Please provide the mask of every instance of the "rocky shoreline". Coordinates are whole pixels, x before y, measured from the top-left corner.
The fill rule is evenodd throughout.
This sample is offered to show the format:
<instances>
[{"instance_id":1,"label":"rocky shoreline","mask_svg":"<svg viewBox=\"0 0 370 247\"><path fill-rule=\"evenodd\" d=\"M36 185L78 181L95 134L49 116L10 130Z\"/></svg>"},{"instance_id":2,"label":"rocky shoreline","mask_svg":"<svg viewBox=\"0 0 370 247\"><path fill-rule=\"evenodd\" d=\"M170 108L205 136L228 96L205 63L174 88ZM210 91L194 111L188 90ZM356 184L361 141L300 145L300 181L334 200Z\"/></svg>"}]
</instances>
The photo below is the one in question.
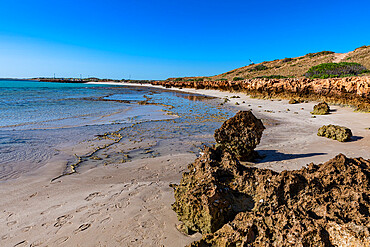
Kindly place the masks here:
<instances>
[{"instance_id":1,"label":"rocky shoreline","mask_svg":"<svg viewBox=\"0 0 370 247\"><path fill-rule=\"evenodd\" d=\"M189 246L333 246L370 246L369 220L370 204L370 161L362 158L348 158L341 153L324 164L316 165L312 163L299 170L278 172L267 169L259 169L246 165L238 159L237 147L229 149L224 145L217 145L213 147L206 147L196 161L188 166L190 172L185 172L179 185L172 185L175 191L175 201L173 208L183 223L179 228L185 233L200 232L204 235L201 240L194 242ZM252 151L260 138L260 134L252 135L262 128L258 124L258 119L249 116L252 112L240 112L230 120L228 125L233 125L232 131L228 135L236 137L246 136L245 141L251 144L248 149ZM225 124L216 133L222 132ZM245 126L245 132L241 131L241 126ZM236 141L232 146L239 146ZM244 114L249 117L239 117Z\"/></svg>"},{"instance_id":2,"label":"rocky shoreline","mask_svg":"<svg viewBox=\"0 0 370 247\"><path fill-rule=\"evenodd\" d=\"M169 87L188 88L225 90L237 92L244 92L254 97L271 98L283 98L281 99L297 98L305 100L310 100L325 101L329 103L353 106L360 111L370 112L370 76L364 76L362 77L332 78L326 79L291 78L285 79L249 79L237 81L170 81L172 80L150 82L154 85L160 85L169 88Z\"/></svg>"}]
</instances>

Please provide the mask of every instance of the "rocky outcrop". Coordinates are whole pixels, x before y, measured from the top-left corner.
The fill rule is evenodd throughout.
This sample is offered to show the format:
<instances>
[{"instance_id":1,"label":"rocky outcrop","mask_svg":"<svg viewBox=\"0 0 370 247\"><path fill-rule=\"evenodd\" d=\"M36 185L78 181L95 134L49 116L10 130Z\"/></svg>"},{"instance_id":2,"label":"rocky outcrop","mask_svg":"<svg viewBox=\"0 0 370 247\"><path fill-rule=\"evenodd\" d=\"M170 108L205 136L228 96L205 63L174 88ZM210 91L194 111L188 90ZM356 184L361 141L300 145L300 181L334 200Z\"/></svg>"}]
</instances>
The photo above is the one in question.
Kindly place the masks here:
<instances>
[{"instance_id":1,"label":"rocky outcrop","mask_svg":"<svg viewBox=\"0 0 370 247\"><path fill-rule=\"evenodd\" d=\"M180 220L192 230L203 233L202 239L192 244L193 247L208 246L333 246L369 246L370 242L369 228L370 224L370 161L361 158L350 159L341 154L324 164L319 165L311 164L306 168L296 171L285 171L279 173L266 169L258 169L241 165L233 155L216 148L206 148L203 155L189 166L189 172L185 173L180 184L175 186L175 194L176 202L172 205Z\"/></svg>"},{"instance_id":2,"label":"rocky outcrop","mask_svg":"<svg viewBox=\"0 0 370 247\"><path fill-rule=\"evenodd\" d=\"M313 111L310 113L313 115L324 115L329 114L330 110L329 106L326 102L322 102L314 106Z\"/></svg>"},{"instance_id":3,"label":"rocky outcrop","mask_svg":"<svg viewBox=\"0 0 370 247\"><path fill-rule=\"evenodd\" d=\"M335 103L354 106L359 110L370 112L370 76L362 77L335 78L323 79L292 78L282 79L250 79L238 81L160 81L152 82L152 84L173 87L205 89L213 89L245 92L253 96L272 98L298 98L308 100L325 101L331 103Z\"/></svg>"},{"instance_id":4,"label":"rocky outcrop","mask_svg":"<svg viewBox=\"0 0 370 247\"><path fill-rule=\"evenodd\" d=\"M352 133L350 129L345 127L334 125L325 125L321 127L320 127L317 134L319 136L321 136L333 139L333 140L337 140L341 142L344 142L349 141L352 136Z\"/></svg>"},{"instance_id":5,"label":"rocky outcrop","mask_svg":"<svg viewBox=\"0 0 370 247\"><path fill-rule=\"evenodd\" d=\"M317 165L312 163L302 169L294 171L284 171L280 173L267 169L259 169L245 165L237 158L238 152L228 147L226 139L222 139L223 144L219 144L213 147L206 147L196 161L188 166L190 172L185 172L179 185L172 185L175 193L175 202L172 206L178 217L184 224L180 227L183 232L189 233L195 231L203 233L201 240L191 243L191 247L219 246L353 246L370 246L370 160L359 158L350 159L341 154L323 164ZM215 137L219 138L230 135L230 140L236 139L257 140L262 133L263 125L256 120L251 112L239 112L234 118L227 121L218 131ZM260 134L254 135L249 139L249 133L254 129L260 130ZM243 145L241 141L237 141L234 145ZM237 132L245 132L238 136Z\"/></svg>"},{"instance_id":6,"label":"rocky outcrop","mask_svg":"<svg viewBox=\"0 0 370 247\"><path fill-rule=\"evenodd\" d=\"M261 120L256 118L251 111L239 111L236 115L225 122L223 124L220 128L215 131L214 136L217 144L221 146L221 150L222 149L226 150L231 153L237 158L244 161L248 160L252 160L257 154L253 151L259 143L262 136L263 131L265 128Z\"/></svg>"}]
</instances>

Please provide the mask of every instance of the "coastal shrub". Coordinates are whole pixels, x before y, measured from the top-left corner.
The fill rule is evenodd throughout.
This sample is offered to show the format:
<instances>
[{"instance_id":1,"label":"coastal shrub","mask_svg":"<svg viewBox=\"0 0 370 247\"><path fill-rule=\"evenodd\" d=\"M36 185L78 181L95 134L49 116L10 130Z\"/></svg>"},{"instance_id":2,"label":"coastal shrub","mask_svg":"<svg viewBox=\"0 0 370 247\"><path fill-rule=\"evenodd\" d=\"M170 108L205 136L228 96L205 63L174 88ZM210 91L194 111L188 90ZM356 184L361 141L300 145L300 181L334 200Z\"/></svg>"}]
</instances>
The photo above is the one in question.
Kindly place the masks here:
<instances>
[{"instance_id":1,"label":"coastal shrub","mask_svg":"<svg viewBox=\"0 0 370 247\"><path fill-rule=\"evenodd\" d=\"M244 78L240 77L235 77L234 76L233 81L237 81L244 80Z\"/></svg>"},{"instance_id":2,"label":"coastal shrub","mask_svg":"<svg viewBox=\"0 0 370 247\"><path fill-rule=\"evenodd\" d=\"M177 78L173 81L183 81L183 78Z\"/></svg>"},{"instance_id":3,"label":"coastal shrub","mask_svg":"<svg viewBox=\"0 0 370 247\"><path fill-rule=\"evenodd\" d=\"M362 65L358 63L340 62L342 63L326 63L311 67L306 73L305 76L309 78L323 78L321 79L329 78L342 77L353 76L368 72L368 70Z\"/></svg>"},{"instance_id":4,"label":"coastal shrub","mask_svg":"<svg viewBox=\"0 0 370 247\"><path fill-rule=\"evenodd\" d=\"M248 70L251 71L260 71L268 69L268 67L262 64L258 65L257 65L250 69Z\"/></svg>"},{"instance_id":5,"label":"coastal shrub","mask_svg":"<svg viewBox=\"0 0 370 247\"><path fill-rule=\"evenodd\" d=\"M202 78L195 78L194 80L199 82L200 81L204 81L204 80L203 76Z\"/></svg>"},{"instance_id":6,"label":"coastal shrub","mask_svg":"<svg viewBox=\"0 0 370 247\"><path fill-rule=\"evenodd\" d=\"M355 51L363 49L370 47L370 46L368 46L364 45L364 46L359 47L355 49Z\"/></svg>"},{"instance_id":7,"label":"coastal shrub","mask_svg":"<svg viewBox=\"0 0 370 247\"><path fill-rule=\"evenodd\" d=\"M288 77L280 75L270 75L268 76L260 76L252 78L254 79L264 79L262 78L271 79L281 79L288 78Z\"/></svg>"},{"instance_id":8,"label":"coastal shrub","mask_svg":"<svg viewBox=\"0 0 370 247\"><path fill-rule=\"evenodd\" d=\"M332 51L320 51L322 52L313 53L309 53L304 56L306 56L310 58L317 57L317 56L321 56L335 53Z\"/></svg>"},{"instance_id":9,"label":"coastal shrub","mask_svg":"<svg viewBox=\"0 0 370 247\"><path fill-rule=\"evenodd\" d=\"M219 78L221 79L216 79L216 81L227 81L227 79L225 78Z\"/></svg>"},{"instance_id":10,"label":"coastal shrub","mask_svg":"<svg viewBox=\"0 0 370 247\"><path fill-rule=\"evenodd\" d=\"M281 62L286 63L294 60L291 58L285 58L281 60L283 61Z\"/></svg>"}]
</instances>

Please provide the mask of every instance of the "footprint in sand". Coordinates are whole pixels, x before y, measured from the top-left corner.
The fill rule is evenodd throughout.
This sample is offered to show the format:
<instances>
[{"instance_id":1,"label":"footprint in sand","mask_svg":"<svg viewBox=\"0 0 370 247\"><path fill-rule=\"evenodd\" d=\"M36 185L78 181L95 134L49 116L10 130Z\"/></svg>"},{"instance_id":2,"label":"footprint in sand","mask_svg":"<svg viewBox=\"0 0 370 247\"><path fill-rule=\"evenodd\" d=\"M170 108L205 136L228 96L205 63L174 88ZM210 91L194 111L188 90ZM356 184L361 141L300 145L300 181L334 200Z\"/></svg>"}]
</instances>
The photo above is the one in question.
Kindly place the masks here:
<instances>
[{"instance_id":1,"label":"footprint in sand","mask_svg":"<svg viewBox=\"0 0 370 247\"><path fill-rule=\"evenodd\" d=\"M31 198L37 195L39 193L37 192L33 193L33 194L28 197Z\"/></svg>"},{"instance_id":2,"label":"footprint in sand","mask_svg":"<svg viewBox=\"0 0 370 247\"><path fill-rule=\"evenodd\" d=\"M34 226L28 226L21 229L22 232L28 232L30 230L32 230L30 229Z\"/></svg>"},{"instance_id":3,"label":"footprint in sand","mask_svg":"<svg viewBox=\"0 0 370 247\"><path fill-rule=\"evenodd\" d=\"M47 214L56 209L62 206L63 205L56 205L52 206L44 211L40 213L42 214L41 215Z\"/></svg>"},{"instance_id":4,"label":"footprint in sand","mask_svg":"<svg viewBox=\"0 0 370 247\"><path fill-rule=\"evenodd\" d=\"M68 236L64 236L64 237L59 238L53 242L56 244L59 245L64 243L70 238Z\"/></svg>"},{"instance_id":5,"label":"footprint in sand","mask_svg":"<svg viewBox=\"0 0 370 247\"><path fill-rule=\"evenodd\" d=\"M83 224L79 226L80 227L73 232L76 234L80 232L84 231L90 227L92 225L89 223L85 223L87 224Z\"/></svg>"},{"instance_id":6,"label":"footprint in sand","mask_svg":"<svg viewBox=\"0 0 370 247\"><path fill-rule=\"evenodd\" d=\"M9 234L6 234L2 236L1 239L1 240L5 240L11 237L10 236Z\"/></svg>"},{"instance_id":7,"label":"footprint in sand","mask_svg":"<svg viewBox=\"0 0 370 247\"><path fill-rule=\"evenodd\" d=\"M112 219L111 217L108 217L100 221L100 224L105 224L109 223Z\"/></svg>"},{"instance_id":8,"label":"footprint in sand","mask_svg":"<svg viewBox=\"0 0 370 247\"><path fill-rule=\"evenodd\" d=\"M14 245L14 247L21 247L29 245L27 244L29 243L25 240L22 241Z\"/></svg>"},{"instance_id":9,"label":"footprint in sand","mask_svg":"<svg viewBox=\"0 0 370 247\"><path fill-rule=\"evenodd\" d=\"M44 242L44 240L37 240L33 242L30 246L30 247L34 247L41 246Z\"/></svg>"},{"instance_id":10,"label":"footprint in sand","mask_svg":"<svg viewBox=\"0 0 370 247\"><path fill-rule=\"evenodd\" d=\"M100 196L101 196L101 193L99 192L95 192L90 194L85 198L86 201L90 201L94 199L95 197Z\"/></svg>"},{"instance_id":11,"label":"footprint in sand","mask_svg":"<svg viewBox=\"0 0 370 247\"><path fill-rule=\"evenodd\" d=\"M68 222L69 218L70 219L74 217L70 215L65 215L61 216L56 219L57 221L54 225L54 227L61 227Z\"/></svg>"},{"instance_id":12,"label":"footprint in sand","mask_svg":"<svg viewBox=\"0 0 370 247\"><path fill-rule=\"evenodd\" d=\"M10 221L12 222L8 222L7 225L9 227L14 225L18 222L16 221Z\"/></svg>"},{"instance_id":13,"label":"footprint in sand","mask_svg":"<svg viewBox=\"0 0 370 247\"><path fill-rule=\"evenodd\" d=\"M113 194L110 198L109 200L113 200L114 199L120 195L120 193L116 192L118 193Z\"/></svg>"},{"instance_id":14,"label":"footprint in sand","mask_svg":"<svg viewBox=\"0 0 370 247\"><path fill-rule=\"evenodd\" d=\"M77 213L81 212L87 209L89 207L85 206L83 206L79 208L76 210L76 214Z\"/></svg>"},{"instance_id":15,"label":"footprint in sand","mask_svg":"<svg viewBox=\"0 0 370 247\"><path fill-rule=\"evenodd\" d=\"M90 214L85 218L88 218L96 216L102 214L99 212L95 212Z\"/></svg>"}]
</instances>

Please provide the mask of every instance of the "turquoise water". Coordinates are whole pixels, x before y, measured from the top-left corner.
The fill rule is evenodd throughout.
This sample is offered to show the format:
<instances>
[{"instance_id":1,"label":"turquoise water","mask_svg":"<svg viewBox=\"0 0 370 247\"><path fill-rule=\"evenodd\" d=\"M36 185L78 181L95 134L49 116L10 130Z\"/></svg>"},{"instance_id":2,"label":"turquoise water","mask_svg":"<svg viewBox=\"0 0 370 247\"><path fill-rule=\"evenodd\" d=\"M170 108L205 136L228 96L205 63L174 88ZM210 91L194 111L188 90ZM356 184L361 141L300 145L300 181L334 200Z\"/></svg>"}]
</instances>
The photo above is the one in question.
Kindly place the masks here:
<instances>
[{"instance_id":1,"label":"turquoise water","mask_svg":"<svg viewBox=\"0 0 370 247\"><path fill-rule=\"evenodd\" d=\"M101 150L95 155L102 155L102 160L96 162L88 158L82 159L81 168L120 162L123 150L133 159L148 158L168 153L196 152L201 144L213 143L213 133L215 129L220 127L223 121L234 114L230 109L220 107L218 100L198 95L149 87L143 87L100 85L73 83L57 83L30 81L12 81L0 80L0 181L15 178L48 164L61 157L68 164L75 162L75 156L63 151L65 147L72 148L80 143L88 142L105 133L119 130L123 138L117 145L118 152L105 155L108 150ZM140 144L141 147L130 151L120 147L125 143L131 141L138 143L143 143L150 139L154 143L151 152L142 149L144 144ZM138 104L143 101L147 103Z\"/></svg>"},{"instance_id":2,"label":"turquoise water","mask_svg":"<svg viewBox=\"0 0 370 247\"><path fill-rule=\"evenodd\" d=\"M55 128L60 127L104 123L110 122L109 114L117 114L139 106L130 103L137 103L134 101L143 100L144 92L120 87L97 85L74 83L57 83L30 81L12 81L0 80L0 128L15 129ZM112 101L109 102L98 100L105 97L114 99L115 94L119 95L122 99L130 101L129 103L118 102Z\"/></svg>"}]
</instances>

